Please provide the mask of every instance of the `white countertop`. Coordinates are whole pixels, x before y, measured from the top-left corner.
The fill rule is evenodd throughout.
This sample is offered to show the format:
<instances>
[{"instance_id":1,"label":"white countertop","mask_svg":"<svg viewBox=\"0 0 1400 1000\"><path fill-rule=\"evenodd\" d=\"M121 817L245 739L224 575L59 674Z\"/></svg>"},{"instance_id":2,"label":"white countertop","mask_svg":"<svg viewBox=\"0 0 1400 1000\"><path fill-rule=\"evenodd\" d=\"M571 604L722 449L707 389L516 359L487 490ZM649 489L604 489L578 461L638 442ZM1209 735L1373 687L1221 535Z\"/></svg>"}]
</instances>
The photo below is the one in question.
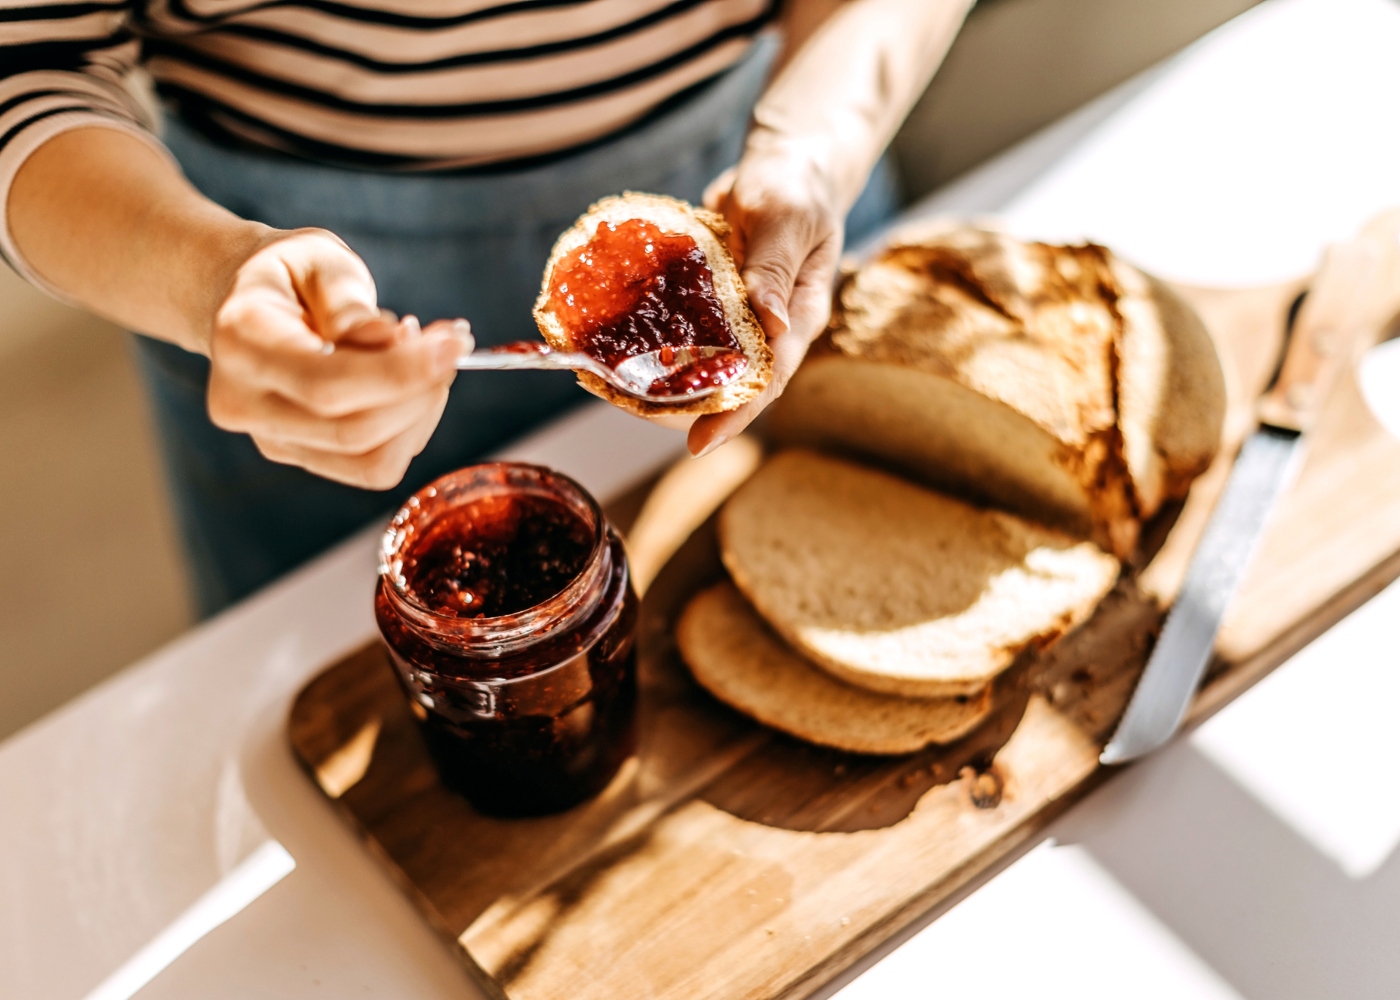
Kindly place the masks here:
<instances>
[{"instance_id":1,"label":"white countertop","mask_svg":"<svg viewBox=\"0 0 1400 1000\"><path fill-rule=\"evenodd\" d=\"M282 730L290 698L323 664L372 636L373 533L368 531L0 744L0 997L74 999L122 1000L159 968L141 998L405 997L458 1000L478 995L450 952L417 916L294 764ZM1400 694L1400 662L1389 625L1400 617L1400 587L1392 587L1187 739L1109 783L1055 825L1048 840L842 989L843 1000L952 996L1296 998L1400 996L1400 783L1400 739L1389 709ZM1400 202L1400 11L1391 0L1270 0L1184 52L938 194L934 209L1002 213L1017 233L1048 238L1090 235L1166 276L1217 285L1272 281L1309 270L1325 242L1351 234L1373 210ZM680 438L597 404L508 451L566 469L603 497L617 492L681 450ZM1309 745L1332 747L1333 759L1313 759L1295 737L1306 708Z\"/></svg>"}]
</instances>

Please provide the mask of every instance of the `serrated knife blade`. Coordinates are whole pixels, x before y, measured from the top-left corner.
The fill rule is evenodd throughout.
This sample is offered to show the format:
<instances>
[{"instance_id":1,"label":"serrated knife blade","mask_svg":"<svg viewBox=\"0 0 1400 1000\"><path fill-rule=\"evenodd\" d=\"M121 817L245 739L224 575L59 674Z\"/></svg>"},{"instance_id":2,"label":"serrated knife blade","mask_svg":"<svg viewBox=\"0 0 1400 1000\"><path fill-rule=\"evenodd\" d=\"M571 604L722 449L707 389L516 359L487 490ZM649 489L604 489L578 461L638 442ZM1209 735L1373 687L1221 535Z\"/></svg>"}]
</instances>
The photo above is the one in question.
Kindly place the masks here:
<instances>
[{"instance_id":1,"label":"serrated knife blade","mask_svg":"<svg viewBox=\"0 0 1400 1000\"><path fill-rule=\"evenodd\" d=\"M1366 333L1375 333L1394 313L1400 276L1400 209L1374 217L1354 240L1330 247L1297 315L1276 381L1259 401L1259 427L1247 438L1190 564L1184 581L1129 704L1100 760L1104 764L1126 763L1169 742L1179 728L1213 654L1217 634L1279 495L1284 491L1298 467L1306 431L1316 419L1336 372L1351 361L1355 343Z\"/></svg>"},{"instance_id":2,"label":"serrated knife blade","mask_svg":"<svg viewBox=\"0 0 1400 1000\"><path fill-rule=\"evenodd\" d=\"M1246 440L1190 566L1183 584L1131 700L1111 740L1100 756L1101 764L1121 764L1163 746L1176 733L1211 658L1218 633L1231 599L1240 583L1276 499L1294 475L1300 454L1300 432L1263 426Z\"/></svg>"}]
</instances>

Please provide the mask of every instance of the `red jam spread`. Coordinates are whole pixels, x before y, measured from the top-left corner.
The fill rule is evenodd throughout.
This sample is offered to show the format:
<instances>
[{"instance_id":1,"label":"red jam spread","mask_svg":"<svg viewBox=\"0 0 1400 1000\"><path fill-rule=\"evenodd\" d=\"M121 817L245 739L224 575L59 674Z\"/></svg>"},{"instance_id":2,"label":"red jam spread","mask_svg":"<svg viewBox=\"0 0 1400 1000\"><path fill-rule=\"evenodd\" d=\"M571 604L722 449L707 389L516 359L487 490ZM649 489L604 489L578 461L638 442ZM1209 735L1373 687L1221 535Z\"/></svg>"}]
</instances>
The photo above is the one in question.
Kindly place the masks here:
<instances>
[{"instance_id":1,"label":"red jam spread","mask_svg":"<svg viewBox=\"0 0 1400 1000\"><path fill-rule=\"evenodd\" d=\"M748 360L741 352L727 350L706 358L702 358L683 366L673 373L653 381L646 391L651 395L664 396L682 396L709 387L726 385L741 376L748 366ZM661 359L663 364L670 364L663 349Z\"/></svg>"},{"instance_id":2,"label":"red jam spread","mask_svg":"<svg viewBox=\"0 0 1400 1000\"><path fill-rule=\"evenodd\" d=\"M748 362L730 326L714 289L713 272L696 242L690 235L666 232L647 220L638 219L599 225L591 241L565 254L552 271L549 305L577 349L612 367L631 357L672 347L703 346L726 348L726 352L696 362L656 382L649 391L659 395L679 394L731 381L746 369Z\"/></svg>"},{"instance_id":3,"label":"red jam spread","mask_svg":"<svg viewBox=\"0 0 1400 1000\"><path fill-rule=\"evenodd\" d=\"M604 789L634 748L637 602L621 541L589 494L566 477L540 467L512 462L464 468L418 492L392 520L383 540L375 613L392 662L444 784L465 796L480 812L503 816L537 815L567 809Z\"/></svg>"},{"instance_id":4,"label":"red jam spread","mask_svg":"<svg viewBox=\"0 0 1400 1000\"><path fill-rule=\"evenodd\" d=\"M418 602L440 614L464 617L496 617L526 610L559 593L581 572L594 544L591 529L564 504L546 497L497 495L483 497L446 512L431 524L403 557L403 572L408 590Z\"/></svg>"}]
</instances>

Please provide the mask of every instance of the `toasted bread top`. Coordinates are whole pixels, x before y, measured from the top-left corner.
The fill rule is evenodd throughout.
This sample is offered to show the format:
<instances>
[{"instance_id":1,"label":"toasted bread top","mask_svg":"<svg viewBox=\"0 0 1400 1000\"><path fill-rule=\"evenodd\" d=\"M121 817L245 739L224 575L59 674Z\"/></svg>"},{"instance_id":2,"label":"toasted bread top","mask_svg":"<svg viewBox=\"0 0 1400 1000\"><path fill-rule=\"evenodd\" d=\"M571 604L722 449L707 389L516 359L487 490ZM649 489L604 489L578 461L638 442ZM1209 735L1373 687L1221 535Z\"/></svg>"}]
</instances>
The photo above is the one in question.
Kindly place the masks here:
<instances>
[{"instance_id":1,"label":"toasted bread top","mask_svg":"<svg viewBox=\"0 0 1400 1000\"><path fill-rule=\"evenodd\" d=\"M1185 490L1215 455L1224 414L1224 382L1215 348L1199 319L1173 291L1096 245L1064 246L1022 242L999 232L946 224L891 245L844 281L833 325L772 415L780 436L872 453L939 483L1019 511L1038 513L1037 500L1070 516L1045 518L1084 529L1121 556L1131 555L1141 523ZM909 420L946 424L950 411L988 426L1023 419L1043 437L1015 433L1020 455L1006 453L1007 432L963 435L933 425L914 431ZM885 426L862 395L897 385L913 395L880 404L905 411L904 428ZM912 374L901 379L851 377L848 398L841 398L839 360L888 367ZM1017 463L1053 463L1054 469L1015 468ZM1046 497L1021 496L1026 489L1046 491ZM971 406L974 395L992 405Z\"/></svg>"},{"instance_id":2,"label":"toasted bread top","mask_svg":"<svg viewBox=\"0 0 1400 1000\"><path fill-rule=\"evenodd\" d=\"M987 396L1014 406L1066 445L1083 449L1093 436L1115 426L1114 346L1116 318L1102 291L1110 279L1102 247L1061 247L1023 243L1003 234L959 228L925 244L892 245L843 284L831 344L847 356L913 366L957 380Z\"/></svg>"}]
</instances>

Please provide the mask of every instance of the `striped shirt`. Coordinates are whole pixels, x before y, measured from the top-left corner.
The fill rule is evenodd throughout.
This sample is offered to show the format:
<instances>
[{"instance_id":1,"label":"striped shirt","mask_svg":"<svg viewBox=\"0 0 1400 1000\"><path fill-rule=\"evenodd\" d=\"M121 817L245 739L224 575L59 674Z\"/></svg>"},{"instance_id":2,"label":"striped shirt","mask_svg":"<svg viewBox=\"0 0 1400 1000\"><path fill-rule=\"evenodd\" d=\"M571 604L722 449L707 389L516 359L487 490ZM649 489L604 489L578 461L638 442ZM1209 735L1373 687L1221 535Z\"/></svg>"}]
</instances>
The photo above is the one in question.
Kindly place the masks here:
<instances>
[{"instance_id":1,"label":"striped shirt","mask_svg":"<svg viewBox=\"0 0 1400 1000\"><path fill-rule=\"evenodd\" d=\"M164 101L204 132L321 161L386 170L450 169L528 159L581 146L620 130L737 62L773 13L775 0L23 0L0 0L0 208L19 165L41 143L70 128L100 124L151 137L125 84L134 65L144 64ZM5 228L0 226L0 247L17 259Z\"/></svg>"}]
</instances>

